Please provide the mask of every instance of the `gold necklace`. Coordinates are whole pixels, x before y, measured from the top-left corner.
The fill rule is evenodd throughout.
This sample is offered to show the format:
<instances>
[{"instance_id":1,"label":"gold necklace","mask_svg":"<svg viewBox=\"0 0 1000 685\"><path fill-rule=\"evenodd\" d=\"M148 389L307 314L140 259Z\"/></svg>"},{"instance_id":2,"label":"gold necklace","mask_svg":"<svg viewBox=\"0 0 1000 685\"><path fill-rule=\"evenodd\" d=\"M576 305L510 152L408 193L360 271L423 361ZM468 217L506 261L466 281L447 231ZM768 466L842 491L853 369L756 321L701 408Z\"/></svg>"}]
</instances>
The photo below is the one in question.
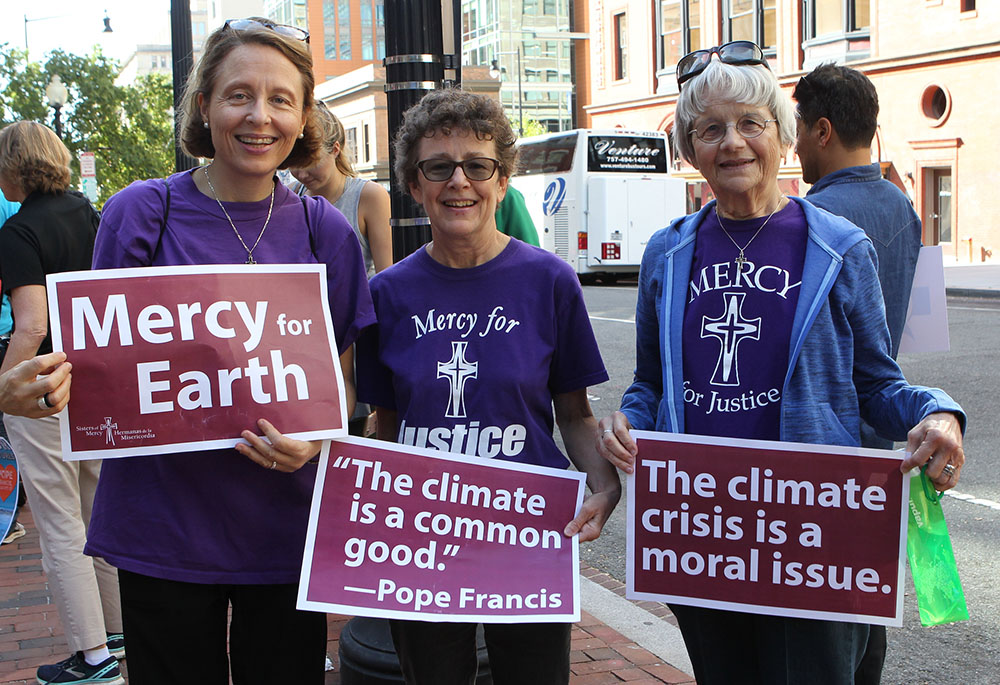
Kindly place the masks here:
<instances>
[{"instance_id":1,"label":"gold necklace","mask_svg":"<svg viewBox=\"0 0 1000 685\"><path fill-rule=\"evenodd\" d=\"M750 239L742 248L733 238L725 227L718 211L718 201L714 208L716 216L720 226L725 234L739 251L739 253L735 260L738 274L746 260L745 255L745 251L769 221L772 216L776 213L781 205L780 199L775 208L767 217Z\"/></svg>"},{"instance_id":2,"label":"gold necklace","mask_svg":"<svg viewBox=\"0 0 1000 685\"><path fill-rule=\"evenodd\" d=\"M258 236L252 247L248 247L237 229L231 217L219 198L210 178L209 165L204 167L206 180L220 208L226 217L235 233L239 241L248 254L246 264L258 264L253 257L253 253L260 241L269 223L272 213L276 184L272 181L272 191L270 197L270 205L266 219Z\"/></svg>"}]
</instances>

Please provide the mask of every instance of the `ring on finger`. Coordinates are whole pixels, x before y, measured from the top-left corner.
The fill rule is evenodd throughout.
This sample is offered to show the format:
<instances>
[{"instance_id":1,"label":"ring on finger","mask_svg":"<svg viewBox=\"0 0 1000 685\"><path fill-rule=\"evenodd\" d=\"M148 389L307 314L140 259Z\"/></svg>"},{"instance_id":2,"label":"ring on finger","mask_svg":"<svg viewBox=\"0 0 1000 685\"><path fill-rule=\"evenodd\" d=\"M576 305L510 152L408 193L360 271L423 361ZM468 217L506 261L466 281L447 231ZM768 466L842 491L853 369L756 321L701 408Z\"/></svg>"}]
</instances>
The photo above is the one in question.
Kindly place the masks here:
<instances>
[{"instance_id":1,"label":"ring on finger","mask_svg":"<svg viewBox=\"0 0 1000 685\"><path fill-rule=\"evenodd\" d=\"M52 407L48 404L46 396L43 395L37 398L37 404L40 410L46 411Z\"/></svg>"},{"instance_id":2,"label":"ring on finger","mask_svg":"<svg viewBox=\"0 0 1000 685\"><path fill-rule=\"evenodd\" d=\"M613 431L615 430L608 428L610 429L605 429L603 430L603 434L607 434L615 432Z\"/></svg>"},{"instance_id":3,"label":"ring on finger","mask_svg":"<svg viewBox=\"0 0 1000 685\"><path fill-rule=\"evenodd\" d=\"M942 473L944 475L949 479L955 476L956 470L955 466L949 463L943 468Z\"/></svg>"},{"instance_id":4,"label":"ring on finger","mask_svg":"<svg viewBox=\"0 0 1000 685\"><path fill-rule=\"evenodd\" d=\"M272 461L271 465L268 467L270 471L276 469L277 465L277 463L276 461Z\"/></svg>"}]
</instances>

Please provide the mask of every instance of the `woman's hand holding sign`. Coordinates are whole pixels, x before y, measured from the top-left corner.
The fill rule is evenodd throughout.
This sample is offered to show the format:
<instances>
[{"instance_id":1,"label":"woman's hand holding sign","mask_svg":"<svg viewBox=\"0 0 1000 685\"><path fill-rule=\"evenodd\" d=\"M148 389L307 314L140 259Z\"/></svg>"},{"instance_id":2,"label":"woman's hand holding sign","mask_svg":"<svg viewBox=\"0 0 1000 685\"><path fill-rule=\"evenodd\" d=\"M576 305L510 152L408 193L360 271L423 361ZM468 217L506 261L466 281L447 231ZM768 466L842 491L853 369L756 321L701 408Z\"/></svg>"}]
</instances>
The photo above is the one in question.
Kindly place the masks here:
<instances>
[{"instance_id":1,"label":"woman's hand holding sign","mask_svg":"<svg viewBox=\"0 0 1000 685\"><path fill-rule=\"evenodd\" d=\"M284 436L268 420L260 419L257 424L264 436L258 436L248 429L242 432L241 437L248 442L237 444L235 450L264 468L289 473L296 471L319 453L323 441L302 441Z\"/></svg>"},{"instance_id":2,"label":"woman's hand holding sign","mask_svg":"<svg viewBox=\"0 0 1000 685\"><path fill-rule=\"evenodd\" d=\"M629 433L632 427L627 417L621 411L615 411L609 416L601 420L598 425L600 432L597 437L597 451L606 460L626 473L633 473L637 451L636 445Z\"/></svg>"},{"instance_id":3,"label":"woman's hand holding sign","mask_svg":"<svg viewBox=\"0 0 1000 685\"><path fill-rule=\"evenodd\" d=\"M65 361L66 355L61 351L34 357L21 362L0 376L0 410L7 414L32 418L39 418L56 414L64 408L69 401L72 365Z\"/></svg>"}]
</instances>

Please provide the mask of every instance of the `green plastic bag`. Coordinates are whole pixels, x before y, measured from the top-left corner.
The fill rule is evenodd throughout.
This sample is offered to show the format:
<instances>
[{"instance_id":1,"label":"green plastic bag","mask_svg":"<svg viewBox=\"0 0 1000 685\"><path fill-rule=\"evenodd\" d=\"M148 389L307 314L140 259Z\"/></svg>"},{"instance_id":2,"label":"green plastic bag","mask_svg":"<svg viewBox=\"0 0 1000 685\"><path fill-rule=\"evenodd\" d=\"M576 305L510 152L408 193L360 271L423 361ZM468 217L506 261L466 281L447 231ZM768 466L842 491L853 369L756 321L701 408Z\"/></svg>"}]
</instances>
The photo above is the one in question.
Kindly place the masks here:
<instances>
[{"instance_id":1,"label":"green plastic bag","mask_svg":"<svg viewBox=\"0 0 1000 685\"><path fill-rule=\"evenodd\" d=\"M940 501L941 497L922 468L918 477L922 487L916 487L912 482L910 489L907 552L917 596L919 614L922 625L929 626L965 620L969 617L948 531Z\"/></svg>"}]
</instances>

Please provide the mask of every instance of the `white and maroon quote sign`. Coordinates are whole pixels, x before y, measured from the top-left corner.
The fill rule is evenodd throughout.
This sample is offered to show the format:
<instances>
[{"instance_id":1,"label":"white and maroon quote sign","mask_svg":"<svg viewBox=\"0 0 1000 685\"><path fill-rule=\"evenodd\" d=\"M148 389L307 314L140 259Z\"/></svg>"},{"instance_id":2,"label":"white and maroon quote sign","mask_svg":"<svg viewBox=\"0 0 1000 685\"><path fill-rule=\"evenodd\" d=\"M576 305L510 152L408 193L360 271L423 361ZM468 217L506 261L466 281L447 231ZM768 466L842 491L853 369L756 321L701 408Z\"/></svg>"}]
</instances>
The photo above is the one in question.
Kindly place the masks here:
<instances>
[{"instance_id":1,"label":"white and maroon quote sign","mask_svg":"<svg viewBox=\"0 0 1000 685\"><path fill-rule=\"evenodd\" d=\"M628 479L627 595L632 598L755 613L900 626L902 615L909 477L899 471L902 452L632 431L639 449L635 471Z\"/></svg>"},{"instance_id":2,"label":"white and maroon quote sign","mask_svg":"<svg viewBox=\"0 0 1000 685\"><path fill-rule=\"evenodd\" d=\"M314 493L299 591L298 608L366 616L434 621L507 622L569 622L579 620L578 538L567 538L562 531L582 505L585 474L479 458L358 438L332 441L329 452L321 460Z\"/></svg>"},{"instance_id":3,"label":"white and maroon quote sign","mask_svg":"<svg viewBox=\"0 0 1000 685\"><path fill-rule=\"evenodd\" d=\"M286 435L304 440L346 436L344 387L328 304L325 269L322 265L215 265L141 268L60 273L46 277L54 349L65 351L74 369L69 407L60 414L63 456L66 460L133 456L235 446L245 428L258 432L256 421L264 417Z\"/></svg>"}]
</instances>

